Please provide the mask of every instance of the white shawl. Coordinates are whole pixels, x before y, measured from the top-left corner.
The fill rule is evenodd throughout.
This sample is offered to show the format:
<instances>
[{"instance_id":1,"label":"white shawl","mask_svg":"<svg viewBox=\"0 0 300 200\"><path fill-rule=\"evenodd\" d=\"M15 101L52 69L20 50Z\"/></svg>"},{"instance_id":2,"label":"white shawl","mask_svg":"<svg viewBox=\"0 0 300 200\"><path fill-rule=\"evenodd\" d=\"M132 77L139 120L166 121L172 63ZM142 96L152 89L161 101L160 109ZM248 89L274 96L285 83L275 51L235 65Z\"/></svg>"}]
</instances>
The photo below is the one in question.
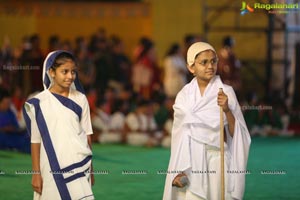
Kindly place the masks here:
<instances>
[{"instance_id":1,"label":"white shawl","mask_svg":"<svg viewBox=\"0 0 300 200\"><path fill-rule=\"evenodd\" d=\"M219 76L215 76L210 82L206 88L203 96L201 96L196 77L178 93L174 106L174 120L172 134L171 154L165 186L163 200L167 200L176 199L172 185L173 179L181 172L192 170L196 170L207 171L207 164L205 150L205 144L218 147L220 146L219 142L220 110L217 104L217 96L219 88L223 88L224 93L227 94L229 101L229 107L235 118L235 125L233 139L228 132L228 128L226 128L227 143L229 154L228 156L230 160L229 170L237 173L229 173L228 176L229 177L227 189L233 198L239 199L243 198L245 183L245 173L247 162L249 149L251 141L249 133L239 105L237 99L233 90L230 86L223 84ZM207 173L198 173L188 177L190 182L189 186L189 190L195 194L203 198L207 198ZM226 127L227 122L224 115L224 123Z\"/></svg>"}]
</instances>

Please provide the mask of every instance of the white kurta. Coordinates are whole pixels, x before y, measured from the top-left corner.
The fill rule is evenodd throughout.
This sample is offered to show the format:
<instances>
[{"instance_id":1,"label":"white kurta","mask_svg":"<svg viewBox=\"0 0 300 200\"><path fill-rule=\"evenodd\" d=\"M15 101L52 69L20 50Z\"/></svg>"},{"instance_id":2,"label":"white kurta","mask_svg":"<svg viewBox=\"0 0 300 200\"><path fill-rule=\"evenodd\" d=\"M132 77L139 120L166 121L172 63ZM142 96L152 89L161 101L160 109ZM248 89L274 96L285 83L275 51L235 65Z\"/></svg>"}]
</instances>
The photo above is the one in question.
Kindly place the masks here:
<instances>
[{"instance_id":1,"label":"white kurta","mask_svg":"<svg viewBox=\"0 0 300 200\"><path fill-rule=\"evenodd\" d=\"M128 144L136 146L141 146L146 145L149 141L151 139L149 135L149 131L153 131L156 130L157 126L153 117L150 117L144 114L140 113L130 112L126 117L125 121L127 125L130 130L127 136L127 140Z\"/></svg>"},{"instance_id":2,"label":"white kurta","mask_svg":"<svg viewBox=\"0 0 300 200\"><path fill-rule=\"evenodd\" d=\"M173 119L169 119L165 122L164 126L164 129L167 133L168 135L165 136L162 141L161 145L166 148L170 148L171 144L171 133L172 131Z\"/></svg>"},{"instance_id":3,"label":"white kurta","mask_svg":"<svg viewBox=\"0 0 300 200\"><path fill-rule=\"evenodd\" d=\"M224 121L227 139L227 148L226 157L229 169L231 173L227 173L226 188L226 193L230 194L231 198L239 199L243 198L245 183L245 173L247 162L249 149L251 141L249 133L233 89L229 86L222 83L219 76L215 76L209 83L204 92L203 96L201 96L196 77L178 93L174 106L174 120L172 134L171 154L165 186L163 200L177 200L176 192L178 188L172 187L172 180L181 172L185 172L190 180L186 190L203 199L208 199L210 193L209 174L204 172L210 171L209 161L208 160L206 147L219 148L220 135L219 131L220 121L220 109L217 103L217 96L219 88L223 88L224 93L227 94L229 101L229 106L235 118L235 126L233 138L229 135L227 125L226 117L224 113ZM191 171L199 172L201 173L191 173Z\"/></svg>"},{"instance_id":4,"label":"white kurta","mask_svg":"<svg viewBox=\"0 0 300 200\"><path fill-rule=\"evenodd\" d=\"M40 168L43 181L42 194L34 193L34 200L71 199L75 199L90 200L94 198L89 179L92 153L88 145L87 135L92 134L90 115L87 99L83 94L75 90L70 90L69 98L64 97L59 95L55 95L46 89L33 98L27 101L24 106L26 112L24 116L26 120L27 128L31 135L31 143L41 143L40 156Z\"/></svg>"},{"instance_id":5,"label":"white kurta","mask_svg":"<svg viewBox=\"0 0 300 200\"><path fill-rule=\"evenodd\" d=\"M93 127L101 131L102 132L107 132L109 130L111 122L111 116L102 110L101 109L97 109L96 114L92 119L92 123Z\"/></svg>"},{"instance_id":6,"label":"white kurta","mask_svg":"<svg viewBox=\"0 0 300 200\"><path fill-rule=\"evenodd\" d=\"M101 130L101 133L98 139L100 143L104 144L113 143L120 143L122 139L122 133L124 129L125 119L125 117L123 113L119 112L113 113L115 114L109 115L107 114L102 111L100 113L98 110L98 115L94 117L92 121L93 125L100 130Z\"/></svg>"}]
</instances>

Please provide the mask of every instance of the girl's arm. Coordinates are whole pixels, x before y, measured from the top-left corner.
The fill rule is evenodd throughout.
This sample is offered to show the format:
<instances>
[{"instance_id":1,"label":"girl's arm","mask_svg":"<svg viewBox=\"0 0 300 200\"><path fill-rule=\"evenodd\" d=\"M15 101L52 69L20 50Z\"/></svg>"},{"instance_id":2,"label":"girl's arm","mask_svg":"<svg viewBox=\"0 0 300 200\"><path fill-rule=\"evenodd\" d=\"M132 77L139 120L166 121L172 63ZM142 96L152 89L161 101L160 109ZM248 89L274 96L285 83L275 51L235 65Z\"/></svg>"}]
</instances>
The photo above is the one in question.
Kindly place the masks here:
<instances>
[{"instance_id":1,"label":"girl's arm","mask_svg":"<svg viewBox=\"0 0 300 200\"><path fill-rule=\"evenodd\" d=\"M31 143L31 149L32 167L32 172L33 170L32 179L32 186L34 191L40 194L42 193L42 187L43 183L42 182L42 178L40 172L40 143Z\"/></svg>"},{"instance_id":2,"label":"girl's arm","mask_svg":"<svg viewBox=\"0 0 300 200\"><path fill-rule=\"evenodd\" d=\"M228 102L228 96L224 93L222 89L221 89L218 94L218 100L217 98L218 104L218 105L222 107L224 112L225 112L226 117L228 122L228 126L230 135L233 137L234 133L235 119L229 107Z\"/></svg>"},{"instance_id":3,"label":"girl's arm","mask_svg":"<svg viewBox=\"0 0 300 200\"><path fill-rule=\"evenodd\" d=\"M229 109L225 111L224 111L228 122L228 126L229 132L232 138L234 134L235 120L235 119L230 109Z\"/></svg>"}]
</instances>

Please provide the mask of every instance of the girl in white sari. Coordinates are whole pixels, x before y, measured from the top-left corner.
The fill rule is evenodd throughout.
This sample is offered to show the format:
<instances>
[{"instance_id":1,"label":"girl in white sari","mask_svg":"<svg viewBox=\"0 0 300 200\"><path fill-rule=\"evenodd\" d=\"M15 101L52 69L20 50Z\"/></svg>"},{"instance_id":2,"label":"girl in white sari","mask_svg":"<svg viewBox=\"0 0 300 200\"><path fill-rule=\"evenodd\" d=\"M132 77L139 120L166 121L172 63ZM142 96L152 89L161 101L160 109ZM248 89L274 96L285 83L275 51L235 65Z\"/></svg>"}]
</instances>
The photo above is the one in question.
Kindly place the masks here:
<instances>
[{"instance_id":1,"label":"girl in white sari","mask_svg":"<svg viewBox=\"0 0 300 200\"><path fill-rule=\"evenodd\" d=\"M28 132L31 136L31 145L32 167L33 171L32 180L32 184L34 192L34 200L51 200L56 199L71 200L90 200L94 199L93 193L91 187L94 181L92 170L91 160L92 156L90 135L93 133L92 131L89 108L87 100L80 85L76 71L75 59L72 54L66 51L55 51L48 54L44 62L43 69L43 78L44 90L26 102L24 106L24 116Z\"/></svg>"}]
</instances>

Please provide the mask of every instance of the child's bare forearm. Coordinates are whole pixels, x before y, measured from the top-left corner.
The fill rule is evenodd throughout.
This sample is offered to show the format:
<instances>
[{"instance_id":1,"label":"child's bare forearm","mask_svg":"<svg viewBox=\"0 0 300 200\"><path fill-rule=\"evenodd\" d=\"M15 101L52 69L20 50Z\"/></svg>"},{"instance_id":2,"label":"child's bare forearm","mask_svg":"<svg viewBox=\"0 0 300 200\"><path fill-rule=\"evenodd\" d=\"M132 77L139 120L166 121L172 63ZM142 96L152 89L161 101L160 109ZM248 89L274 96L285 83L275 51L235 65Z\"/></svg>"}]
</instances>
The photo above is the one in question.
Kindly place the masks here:
<instances>
[{"instance_id":1,"label":"child's bare forearm","mask_svg":"<svg viewBox=\"0 0 300 200\"><path fill-rule=\"evenodd\" d=\"M228 123L228 127L230 135L233 137L234 133L235 122L235 118L232 113L230 109L226 112L225 112Z\"/></svg>"},{"instance_id":2,"label":"child's bare forearm","mask_svg":"<svg viewBox=\"0 0 300 200\"><path fill-rule=\"evenodd\" d=\"M40 172L40 145L42 144L38 143L31 143L31 150L32 166L32 170L36 172Z\"/></svg>"},{"instance_id":3,"label":"child's bare forearm","mask_svg":"<svg viewBox=\"0 0 300 200\"><path fill-rule=\"evenodd\" d=\"M91 135L87 135L87 138L88 144L91 150L92 150L92 139Z\"/></svg>"}]
</instances>

